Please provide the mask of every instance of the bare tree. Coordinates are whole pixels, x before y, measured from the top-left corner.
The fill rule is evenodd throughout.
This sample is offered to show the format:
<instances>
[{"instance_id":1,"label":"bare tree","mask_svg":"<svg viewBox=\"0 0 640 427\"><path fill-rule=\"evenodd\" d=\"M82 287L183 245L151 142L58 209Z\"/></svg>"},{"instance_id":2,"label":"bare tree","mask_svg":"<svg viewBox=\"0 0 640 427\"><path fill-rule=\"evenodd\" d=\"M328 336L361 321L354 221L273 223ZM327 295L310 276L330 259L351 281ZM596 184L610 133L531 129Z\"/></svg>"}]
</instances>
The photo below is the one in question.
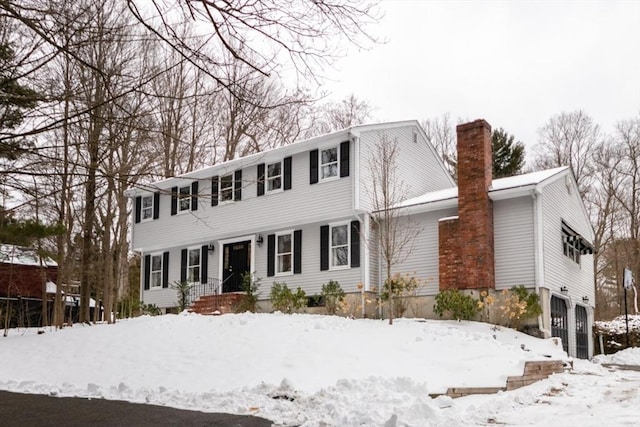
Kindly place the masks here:
<instances>
[{"instance_id":1,"label":"bare tree","mask_svg":"<svg viewBox=\"0 0 640 427\"><path fill-rule=\"evenodd\" d=\"M534 161L534 167L539 170L562 166L569 166L576 178L581 196L585 196L590 189L594 168L592 154L603 141L604 137L598 125L582 109L568 113L562 113L551 118L539 131L539 142L534 148L536 155Z\"/></svg>"},{"instance_id":2,"label":"bare tree","mask_svg":"<svg viewBox=\"0 0 640 427\"><path fill-rule=\"evenodd\" d=\"M452 124L449 113L445 113L441 116L430 119L423 120L421 124L427 136L428 141L433 145L436 151L442 159L447 170L454 179L457 179L457 154L455 126Z\"/></svg>"},{"instance_id":3,"label":"bare tree","mask_svg":"<svg viewBox=\"0 0 640 427\"><path fill-rule=\"evenodd\" d=\"M390 139L386 134L382 134L379 140L374 146L369 159L369 165L372 182L370 193L372 208L372 224L375 230L379 247L384 263L386 277L385 286L391 287L392 268L399 263L403 262L413 249L414 241L421 231L417 224L404 212L400 205L407 198L408 190L407 185L396 174L398 167L399 145L397 139ZM388 288L389 318L389 324L393 324L394 312L394 292Z\"/></svg>"},{"instance_id":4,"label":"bare tree","mask_svg":"<svg viewBox=\"0 0 640 427\"><path fill-rule=\"evenodd\" d=\"M330 102L320 106L315 114L317 116L313 121L306 136L310 137L348 128L354 126L362 124L373 118L373 108L367 101L357 98L354 94L350 94L348 97L338 102Z\"/></svg>"}]
</instances>

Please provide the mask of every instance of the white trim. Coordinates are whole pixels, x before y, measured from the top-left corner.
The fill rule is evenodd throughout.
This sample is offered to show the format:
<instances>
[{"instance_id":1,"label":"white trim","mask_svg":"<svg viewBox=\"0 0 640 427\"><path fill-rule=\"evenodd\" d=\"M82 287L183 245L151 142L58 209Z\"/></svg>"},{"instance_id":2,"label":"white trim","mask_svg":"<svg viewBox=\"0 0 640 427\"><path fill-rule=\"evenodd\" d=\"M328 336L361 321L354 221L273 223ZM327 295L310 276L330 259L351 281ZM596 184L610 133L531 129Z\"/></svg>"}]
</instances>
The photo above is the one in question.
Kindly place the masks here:
<instances>
[{"instance_id":1,"label":"white trim","mask_svg":"<svg viewBox=\"0 0 640 427\"><path fill-rule=\"evenodd\" d=\"M325 182L335 180L340 178L340 166L341 162L340 155L340 144L336 144L338 145L328 146L324 148L318 148L318 174L319 182ZM326 166L336 163L336 174L332 176L327 177L323 177L323 172L322 151L335 150L336 152L336 161L323 164Z\"/></svg>"},{"instance_id":2,"label":"white trim","mask_svg":"<svg viewBox=\"0 0 640 427\"><path fill-rule=\"evenodd\" d=\"M364 256L362 272L364 276L364 290L369 292L371 288L370 265L370 217L368 214L364 214L361 226L361 237L364 235L365 238L360 238L361 246L364 246L361 255Z\"/></svg>"},{"instance_id":3,"label":"white trim","mask_svg":"<svg viewBox=\"0 0 640 427\"><path fill-rule=\"evenodd\" d=\"M218 204L219 206L233 203L235 200L235 171L221 175L219 175L218 182ZM231 199L227 200L222 200L222 178L227 176L231 176Z\"/></svg>"},{"instance_id":4,"label":"white trim","mask_svg":"<svg viewBox=\"0 0 640 427\"><path fill-rule=\"evenodd\" d=\"M339 222L329 223L329 242L328 246L329 254L329 270L342 270L351 268L351 225L349 219L345 222ZM346 242L347 252L347 262L345 265L333 266L333 253L332 234L333 236L332 229L335 227L340 227L342 226L346 226L347 232ZM343 245L338 246L343 248Z\"/></svg>"},{"instance_id":5,"label":"white trim","mask_svg":"<svg viewBox=\"0 0 640 427\"><path fill-rule=\"evenodd\" d=\"M187 260L186 267L187 283L201 283L202 271L201 272L202 264L202 246L189 246L191 247L186 247L187 251ZM190 265L190 261L189 252L196 249L200 253L199 257L199 261L197 265L199 272L197 276L197 280L193 281L189 281L189 272L190 268L195 267L195 265Z\"/></svg>"},{"instance_id":6,"label":"white trim","mask_svg":"<svg viewBox=\"0 0 640 427\"><path fill-rule=\"evenodd\" d=\"M154 217L154 193L142 196L140 196L140 223L153 221ZM144 203L144 199L146 198L150 198L151 200L151 207L150 205L151 216L148 218L144 218L144 210L145 212Z\"/></svg>"},{"instance_id":7,"label":"white trim","mask_svg":"<svg viewBox=\"0 0 640 427\"><path fill-rule=\"evenodd\" d=\"M253 275L255 271L255 262L256 234L251 234L253 235L248 235L225 239L217 240L218 254L218 279L222 285L223 279L223 259L224 245L234 243L246 241L251 241L250 255L251 259L250 268L249 272ZM221 287L220 292L224 291Z\"/></svg>"},{"instance_id":8,"label":"white trim","mask_svg":"<svg viewBox=\"0 0 640 427\"><path fill-rule=\"evenodd\" d=\"M177 207L176 205L178 215L183 214L192 210L192 195L193 197L191 184L188 185L178 186L177 191L177 196L176 194L177 200ZM188 209L181 209L181 194L180 190L183 188L188 188L188 191L189 189L187 200L188 198L189 205Z\"/></svg>"},{"instance_id":9,"label":"white trim","mask_svg":"<svg viewBox=\"0 0 640 427\"><path fill-rule=\"evenodd\" d=\"M265 194L272 194L282 192L284 187L284 163L283 159L269 163L265 163L265 173L264 180L265 190ZM280 165L280 174L273 177L269 179L269 166L277 163L281 164ZM280 187L276 189L270 190L268 189L270 181L273 181L275 177L280 177Z\"/></svg>"},{"instance_id":10,"label":"white trim","mask_svg":"<svg viewBox=\"0 0 640 427\"><path fill-rule=\"evenodd\" d=\"M292 229L290 230L286 230L275 233L274 264L274 276L290 276L294 274L294 265L295 261L294 259L295 255L294 250L294 243L295 239L294 234L294 230ZM278 236L290 235L291 239L291 267L290 271L284 272L278 272Z\"/></svg>"},{"instance_id":11,"label":"white trim","mask_svg":"<svg viewBox=\"0 0 640 427\"><path fill-rule=\"evenodd\" d=\"M354 135L351 139L353 143L354 151L354 167L352 185L353 190L352 191L353 196L352 201L354 211L359 211L361 207L360 202L360 138L355 136Z\"/></svg>"},{"instance_id":12,"label":"white trim","mask_svg":"<svg viewBox=\"0 0 640 427\"><path fill-rule=\"evenodd\" d=\"M154 290L163 289L163 281L164 263L164 256L163 252L155 252L153 253L149 253L150 258L149 277L149 291ZM152 279L154 271L153 268L153 257L160 257L160 286L153 286L153 281ZM159 270L155 270L156 272Z\"/></svg>"}]
</instances>

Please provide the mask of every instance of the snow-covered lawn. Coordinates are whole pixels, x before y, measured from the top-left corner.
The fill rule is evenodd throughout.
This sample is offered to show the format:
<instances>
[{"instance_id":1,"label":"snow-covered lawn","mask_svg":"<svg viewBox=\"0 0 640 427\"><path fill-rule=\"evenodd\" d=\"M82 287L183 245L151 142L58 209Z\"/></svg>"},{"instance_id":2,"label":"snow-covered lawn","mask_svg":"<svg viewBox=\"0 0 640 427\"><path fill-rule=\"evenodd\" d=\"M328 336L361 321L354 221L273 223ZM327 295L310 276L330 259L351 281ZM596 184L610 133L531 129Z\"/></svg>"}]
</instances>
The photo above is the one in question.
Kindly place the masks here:
<instances>
[{"instance_id":1,"label":"snow-covered lawn","mask_svg":"<svg viewBox=\"0 0 640 427\"><path fill-rule=\"evenodd\" d=\"M497 329L485 323L399 319L391 326L380 320L354 320L331 316L263 314L247 314L210 317L186 314L155 317L141 317L112 325L76 326L57 331L50 328L38 336L34 330L14 330L8 338L0 338L0 389L63 396L85 396L143 402L204 411L260 415L279 425L331 426L443 426L496 424L519 425L640 425L640 372L605 369L597 363L575 360L573 373L557 374L546 380L518 390L486 396L471 396L453 400L442 396L432 400L428 394L445 392L448 387L504 386L507 376L521 375L526 360L568 359L554 339L540 340L505 328ZM640 364L640 349L631 349L614 356L628 364ZM599 357L599 363L617 363L610 357Z\"/></svg>"}]
</instances>

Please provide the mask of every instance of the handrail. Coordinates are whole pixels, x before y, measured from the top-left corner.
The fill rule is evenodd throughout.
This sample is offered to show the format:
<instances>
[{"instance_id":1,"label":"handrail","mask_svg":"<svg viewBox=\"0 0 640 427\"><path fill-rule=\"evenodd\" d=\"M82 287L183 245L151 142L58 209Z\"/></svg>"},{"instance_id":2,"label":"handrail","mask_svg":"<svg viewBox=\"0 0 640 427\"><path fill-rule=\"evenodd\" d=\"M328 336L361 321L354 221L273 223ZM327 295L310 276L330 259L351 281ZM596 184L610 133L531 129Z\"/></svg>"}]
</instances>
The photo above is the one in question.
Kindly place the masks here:
<instances>
[{"instance_id":1,"label":"handrail","mask_svg":"<svg viewBox=\"0 0 640 427\"><path fill-rule=\"evenodd\" d=\"M220 283L219 279L213 278L208 278L207 283L195 283L189 287L187 305L190 305L199 298L203 296L212 295L216 295L220 293L221 288L222 284Z\"/></svg>"}]
</instances>

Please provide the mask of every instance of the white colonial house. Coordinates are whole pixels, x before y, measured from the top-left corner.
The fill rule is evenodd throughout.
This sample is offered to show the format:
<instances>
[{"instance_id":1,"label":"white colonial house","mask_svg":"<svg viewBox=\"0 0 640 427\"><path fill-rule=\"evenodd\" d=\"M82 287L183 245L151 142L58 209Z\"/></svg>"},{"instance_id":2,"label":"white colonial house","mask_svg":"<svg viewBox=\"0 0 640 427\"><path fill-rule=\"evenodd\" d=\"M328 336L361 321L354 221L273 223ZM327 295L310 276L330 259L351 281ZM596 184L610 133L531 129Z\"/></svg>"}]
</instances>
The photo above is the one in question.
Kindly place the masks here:
<instances>
[{"instance_id":1,"label":"white colonial house","mask_svg":"<svg viewBox=\"0 0 640 427\"><path fill-rule=\"evenodd\" d=\"M133 249L142 255L141 299L166 311L177 306L177 293L170 285L181 281L192 283L198 294L240 292L243 275L248 272L261 279L260 299L267 299L273 282L284 282L291 288L301 287L308 295L320 294L322 285L333 279L349 294L359 295L381 289L384 275L380 253L372 229L372 181L369 165L377 143L382 140L398 140L397 178L407 185L407 198L398 209L422 229L406 258L393 271L412 274L426 284L420 292L427 302L424 312L412 314L430 316L433 297L442 289L500 290L522 285L539 293L544 308L537 325L546 336L560 336L568 353L582 358L592 355L591 327L595 300L592 248L593 232L569 167L492 180L490 126L482 120L458 126L458 185L448 173L417 121L362 125L244 157L143 186L128 192L134 201Z\"/></svg>"}]
</instances>

